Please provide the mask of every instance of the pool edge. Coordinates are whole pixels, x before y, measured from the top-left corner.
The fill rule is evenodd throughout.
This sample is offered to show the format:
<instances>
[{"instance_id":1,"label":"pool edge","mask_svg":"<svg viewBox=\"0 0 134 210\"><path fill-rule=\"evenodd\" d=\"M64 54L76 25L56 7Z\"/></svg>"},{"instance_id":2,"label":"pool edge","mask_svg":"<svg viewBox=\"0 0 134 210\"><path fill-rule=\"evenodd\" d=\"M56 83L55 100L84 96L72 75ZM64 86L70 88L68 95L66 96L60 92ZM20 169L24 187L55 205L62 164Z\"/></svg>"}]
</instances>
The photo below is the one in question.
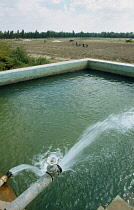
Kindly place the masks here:
<instances>
[{"instance_id":1,"label":"pool edge","mask_svg":"<svg viewBox=\"0 0 134 210\"><path fill-rule=\"evenodd\" d=\"M10 70L2 71L0 73L0 86L6 85L19 82L35 79L43 77L50 76L58 74L62 74L64 73L77 71L89 68L90 69L117 74L126 76L130 77L134 77L134 65L132 64L121 63L109 61L95 59L91 59L87 58L86 59L82 59L70 61L61 62L57 63L41 65L37 66L23 68Z\"/></svg>"}]
</instances>

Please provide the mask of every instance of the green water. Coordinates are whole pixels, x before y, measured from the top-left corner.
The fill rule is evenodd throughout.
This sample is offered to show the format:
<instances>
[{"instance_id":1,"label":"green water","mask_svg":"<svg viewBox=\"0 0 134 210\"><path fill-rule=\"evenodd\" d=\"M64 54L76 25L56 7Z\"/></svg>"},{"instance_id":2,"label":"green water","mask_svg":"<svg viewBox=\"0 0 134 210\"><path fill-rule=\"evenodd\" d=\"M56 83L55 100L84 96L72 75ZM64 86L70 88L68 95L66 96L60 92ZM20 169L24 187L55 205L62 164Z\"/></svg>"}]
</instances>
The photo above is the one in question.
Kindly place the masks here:
<instances>
[{"instance_id":1,"label":"green water","mask_svg":"<svg viewBox=\"0 0 134 210\"><path fill-rule=\"evenodd\" d=\"M80 139L86 128L89 128L99 122L102 122L111 115L117 116L118 122L122 116L123 121L119 129L115 129L107 130L99 134L92 143L85 148L76 158L77 164L73 164L73 171L66 171L53 183L34 200L26 209L29 210L42 210L46 209L51 210L74 210L83 209L96 210L99 205L106 206L118 193L121 197L129 187L130 188L133 177L134 169L134 126L133 122L134 116L134 80L131 78L85 70L84 71L61 75L25 82L7 86L0 87L0 172L4 174L10 169L18 165L23 164L38 165L46 153L59 152L62 156ZM12 178L8 182L18 196L39 178L31 172L24 171ZM130 113L129 115L123 113Z\"/></svg>"}]
</instances>

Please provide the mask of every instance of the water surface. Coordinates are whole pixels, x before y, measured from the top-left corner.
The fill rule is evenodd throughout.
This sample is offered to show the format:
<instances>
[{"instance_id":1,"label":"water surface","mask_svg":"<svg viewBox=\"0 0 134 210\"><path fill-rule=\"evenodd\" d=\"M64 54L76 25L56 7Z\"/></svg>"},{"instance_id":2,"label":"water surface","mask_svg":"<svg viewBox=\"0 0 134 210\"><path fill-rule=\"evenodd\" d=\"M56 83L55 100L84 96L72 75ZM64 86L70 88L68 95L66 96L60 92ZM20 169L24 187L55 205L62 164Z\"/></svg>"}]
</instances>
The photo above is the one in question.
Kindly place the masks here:
<instances>
[{"instance_id":1,"label":"water surface","mask_svg":"<svg viewBox=\"0 0 134 210\"><path fill-rule=\"evenodd\" d=\"M44 157L53 152L57 152L60 156L64 156L82 137L83 132L87 139L92 137L85 134L85 130L97 125L98 121L102 125L105 120L109 119L109 116L116 116L119 126L119 120L123 118L123 123L120 128L106 129L96 135L93 142L85 147L85 149L77 156L75 160L77 164L73 164L72 171L66 171L31 203L26 209L41 210L47 209L51 210L68 209L86 209L95 210L99 205L106 206L118 193L121 197L130 186L133 178L134 168L134 130L133 123L130 116L134 116L134 101L133 97L134 89L133 79L120 76L89 71L84 71L55 76L16 84L7 86L0 87L0 140L1 144L0 149L1 158L0 163L0 172L5 173L10 169L21 164L27 164L40 167ZM21 194L25 190L39 177L32 172L25 170L9 180L11 186L17 195ZM123 125L128 128L123 133ZM97 133L97 128L93 131L93 135Z\"/></svg>"}]
</instances>

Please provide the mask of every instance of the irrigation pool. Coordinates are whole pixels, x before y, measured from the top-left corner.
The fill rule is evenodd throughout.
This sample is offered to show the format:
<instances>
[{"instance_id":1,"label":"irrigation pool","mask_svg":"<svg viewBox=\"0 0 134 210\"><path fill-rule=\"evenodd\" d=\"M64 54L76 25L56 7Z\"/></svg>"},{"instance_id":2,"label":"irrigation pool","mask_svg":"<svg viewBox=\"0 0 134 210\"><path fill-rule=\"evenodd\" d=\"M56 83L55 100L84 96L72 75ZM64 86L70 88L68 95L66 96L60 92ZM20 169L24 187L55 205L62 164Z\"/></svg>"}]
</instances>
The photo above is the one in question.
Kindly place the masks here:
<instances>
[{"instance_id":1,"label":"irrigation pool","mask_svg":"<svg viewBox=\"0 0 134 210\"><path fill-rule=\"evenodd\" d=\"M56 153L60 160L59 164L63 167L63 172L58 178L33 201L26 207L26 210L45 210L66 210L70 209L74 210L81 209L95 210L101 205L104 207L118 195L123 196L132 191L132 184L134 171L134 89L133 78L125 77L112 74L86 70L49 77L39 79L0 87L0 172L5 173L16 166L24 167L25 169L17 173L9 179L9 183L15 193L18 196L37 180L44 171L45 160L52 152ZM35 169L33 173L32 166Z\"/></svg>"}]
</instances>

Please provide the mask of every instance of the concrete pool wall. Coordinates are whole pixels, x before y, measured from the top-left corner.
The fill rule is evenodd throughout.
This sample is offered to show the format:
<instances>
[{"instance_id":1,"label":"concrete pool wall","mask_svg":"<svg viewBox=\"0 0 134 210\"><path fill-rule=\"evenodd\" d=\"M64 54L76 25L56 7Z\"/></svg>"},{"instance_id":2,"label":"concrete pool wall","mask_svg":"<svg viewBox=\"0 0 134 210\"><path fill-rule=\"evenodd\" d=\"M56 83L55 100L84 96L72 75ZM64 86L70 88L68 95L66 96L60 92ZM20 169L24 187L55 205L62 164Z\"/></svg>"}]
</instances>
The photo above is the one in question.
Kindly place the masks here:
<instances>
[{"instance_id":1,"label":"concrete pool wall","mask_svg":"<svg viewBox=\"0 0 134 210\"><path fill-rule=\"evenodd\" d=\"M108 61L94 59L90 59L86 58L88 59L83 59L70 61L48 64L36 66L23 68L10 70L0 72L0 86L14 83L29 80L35 79L48 76L64 73L76 71L86 69L90 69L102 71L132 77L134 77L134 65L132 64L121 63Z\"/></svg>"}]
</instances>

